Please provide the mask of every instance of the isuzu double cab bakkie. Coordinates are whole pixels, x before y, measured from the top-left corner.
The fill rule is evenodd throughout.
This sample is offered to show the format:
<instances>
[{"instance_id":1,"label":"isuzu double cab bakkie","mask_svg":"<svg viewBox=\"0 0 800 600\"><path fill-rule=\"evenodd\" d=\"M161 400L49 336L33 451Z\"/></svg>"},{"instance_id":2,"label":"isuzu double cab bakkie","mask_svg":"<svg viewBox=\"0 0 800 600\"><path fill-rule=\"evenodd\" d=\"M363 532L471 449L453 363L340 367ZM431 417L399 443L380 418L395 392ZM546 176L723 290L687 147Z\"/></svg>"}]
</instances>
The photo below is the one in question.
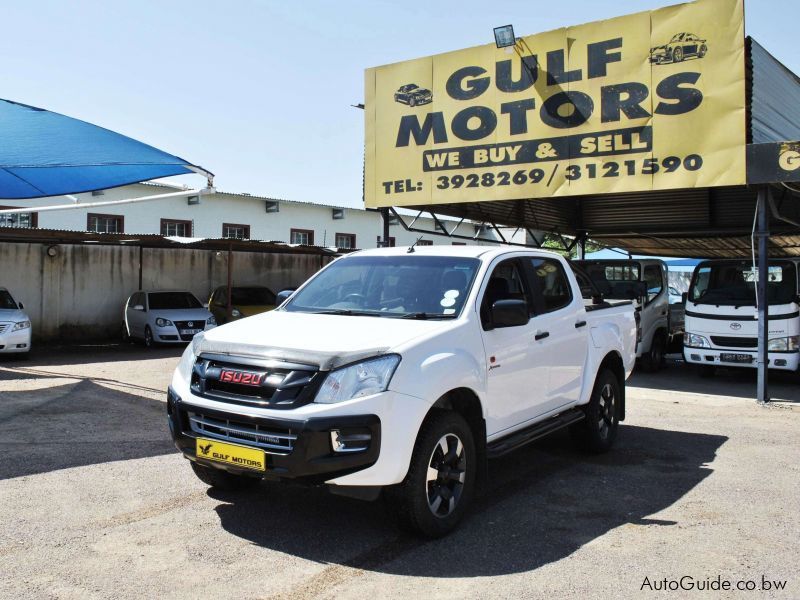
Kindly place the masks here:
<instances>
[{"instance_id":1,"label":"isuzu double cab bakkie","mask_svg":"<svg viewBox=\"0 0 800 600\"><path fill-rule=\"evenodd\" d=\"M203 483L235 490L265 479L287 479L327 485L333 493L374 500L383 492L404 525L427 536L443 535L454 527L466 512L489 459L566 426L578 442L592 452L609 450L625 413L625 381L634 366L636 328L632 304L585 303L567 261L553 253L504 248L432 246L361 251L339 258L317 273L277 309L198 334L183 355L168 390L168 421L174 441Z\"/></svg>"}]
</instances>

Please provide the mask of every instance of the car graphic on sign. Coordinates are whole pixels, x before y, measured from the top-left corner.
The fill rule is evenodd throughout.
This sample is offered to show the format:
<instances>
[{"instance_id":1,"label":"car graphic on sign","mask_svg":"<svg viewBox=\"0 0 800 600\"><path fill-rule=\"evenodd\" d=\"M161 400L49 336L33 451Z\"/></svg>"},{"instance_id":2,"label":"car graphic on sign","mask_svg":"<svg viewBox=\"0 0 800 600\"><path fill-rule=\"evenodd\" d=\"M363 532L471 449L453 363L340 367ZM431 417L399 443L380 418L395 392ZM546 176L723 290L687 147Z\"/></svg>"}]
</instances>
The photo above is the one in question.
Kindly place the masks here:
<instances>
[{"instance_id":1,"label":"car graphic on sign","mask_svg":"<svg viewBox=\"0 0 800 600\"><path fill-rule=\"evenodd\" d=\"M705 40L694 34L686 32L682 32L673 36L668 43L650 49L650 62L658 64L671 63L677 63L691 57L702 58L706 55L708 49Z\"/></svg>"},{"instance_id":2,"label":"car graphic on sign","mask_svg":"<svg viewBox=\"0 0 800 600\"><path fill-rule=\"evenodd\" d=\"M421 88L417 85L412 83L401 86L394 94L394 99L396 102L406 104L412 107L418 105L427 104L432 102L432 93L429 89Z\"/></svg>"}]
</instances>

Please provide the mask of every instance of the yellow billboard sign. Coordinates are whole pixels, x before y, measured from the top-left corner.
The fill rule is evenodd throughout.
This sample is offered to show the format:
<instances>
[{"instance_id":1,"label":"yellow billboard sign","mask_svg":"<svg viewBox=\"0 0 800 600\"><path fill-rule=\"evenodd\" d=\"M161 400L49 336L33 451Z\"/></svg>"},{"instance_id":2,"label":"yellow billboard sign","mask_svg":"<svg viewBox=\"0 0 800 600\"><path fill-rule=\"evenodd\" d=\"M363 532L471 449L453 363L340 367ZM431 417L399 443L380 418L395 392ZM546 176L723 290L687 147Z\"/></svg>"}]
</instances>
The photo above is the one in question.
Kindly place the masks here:
<instances>
[{"instance_id":1,"label":"yellow billboard sign","mask_svg":"<svg viewBox=\"0 0 800 600\"><path fill-rule=\"evenodd\" d=\"M491 44L366 70L365 116L366 120L365 202L369 207L421 205L733 185L745 183L745 93L743 0L698 0L694 2L519 38L513 47L499 49Z\"/></svg>"}]
</instances>

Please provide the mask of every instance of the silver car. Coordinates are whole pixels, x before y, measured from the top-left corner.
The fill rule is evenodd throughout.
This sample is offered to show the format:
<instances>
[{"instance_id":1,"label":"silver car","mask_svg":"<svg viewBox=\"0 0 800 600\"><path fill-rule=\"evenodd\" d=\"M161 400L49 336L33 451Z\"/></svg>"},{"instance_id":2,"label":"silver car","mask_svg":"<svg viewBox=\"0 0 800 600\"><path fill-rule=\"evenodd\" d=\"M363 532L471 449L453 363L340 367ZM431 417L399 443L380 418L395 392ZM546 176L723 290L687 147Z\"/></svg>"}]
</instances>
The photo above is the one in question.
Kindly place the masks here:
<instances>
[{"instance_id":1,"label":"silver car","mask_svg":"<svg viewBox=\"0 0 800 600\"><path fill-rule=\"evenodd\" d=\"M138 291L130 296L125 307L123 330L123 339L142 339L146 346L150 347L157 343L175 343L188 342L198 333L216 327L215 318L190 291Z\"/></svg>"},{"instance_id":2,"label":"silver car","mask_svg":"<svg viewBox=\"0 0 800 600\"><path fill-rule=\"evenodd\" d=\"M15 301L7 289L0 287L0 353L27 353L31 347L31 322L29 317L23 310L23 303Z\"/></svg>"}]
</instances>

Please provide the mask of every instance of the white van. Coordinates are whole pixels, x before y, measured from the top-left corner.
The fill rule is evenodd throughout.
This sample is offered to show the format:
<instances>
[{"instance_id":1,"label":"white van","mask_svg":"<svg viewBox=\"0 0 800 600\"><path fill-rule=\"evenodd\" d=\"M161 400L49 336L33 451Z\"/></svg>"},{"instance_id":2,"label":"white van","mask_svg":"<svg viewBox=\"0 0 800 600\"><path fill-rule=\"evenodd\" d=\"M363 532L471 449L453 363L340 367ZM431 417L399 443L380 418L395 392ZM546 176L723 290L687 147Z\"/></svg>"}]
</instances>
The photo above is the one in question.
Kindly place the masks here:
<instances>
[{"instance_id":1,"label":"white van","mask_svg":"<svg viewBox=\"0 0 800 600\"><path fill-rule=\"evenodd\" d=\"M756 300L757 269L748 260L710 260L699 263L695 269L687 298L685 316L684 357L687 363L698 365L701 375L712 376L716 366L757 367L758 323ZM767 293L768 305L768 367L774 369L794 371L799 365L798 338L800 331L800 301L798 297L797 270L799 259L769 260Z\"/></svg>"}]
</instances>

